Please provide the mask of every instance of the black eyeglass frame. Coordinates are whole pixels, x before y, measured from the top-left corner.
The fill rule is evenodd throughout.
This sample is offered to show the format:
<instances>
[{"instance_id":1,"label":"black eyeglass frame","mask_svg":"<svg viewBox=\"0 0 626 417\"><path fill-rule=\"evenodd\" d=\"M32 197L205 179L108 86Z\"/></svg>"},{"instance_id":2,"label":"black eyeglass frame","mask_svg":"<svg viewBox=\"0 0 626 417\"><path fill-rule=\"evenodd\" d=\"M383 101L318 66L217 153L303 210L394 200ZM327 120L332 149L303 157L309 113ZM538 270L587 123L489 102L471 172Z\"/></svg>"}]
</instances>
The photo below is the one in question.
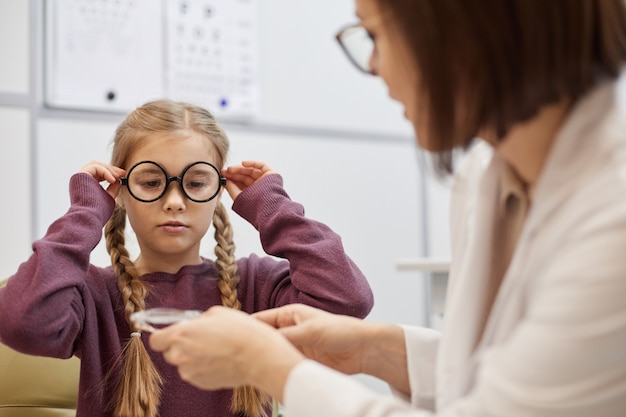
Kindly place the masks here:
<instances>
[{"instance_id":1,"label":"black eyeglass frame","mask_svg":"<svg viewBox=\"0 0 626 417\"><path fill-rule=\"evenodd\" d=\"M193 202L202 203L208 202L214 199L219 193L222 187L226 186L227 179L221 175L219 169L209 162L202 161L198 161L186 166L180 176L169 176L163 166L156 162L147 160L143 160L135 164L128 170L128 174L126 176L119 179L121 185L126 186L131 196L138 201L148 203L156 201L162 198L166 194L170 184L173 182L178 182L182 192L186 198ZM138 166L147 163L157 166L163 173L166 179L166 183L162 192L157 198L147 200L140 198L133 193L131 188L128 185L128 179L134 169ZM219 181L218 187L215 193L207 199L198 200L193 198L187 194L182 181L186 172L194 166L199 164L207 165L214 169L218 175Z\"/></svg>"},{"instance_id":2,"label":"black eyeglass frame","mask_svg":"<svg viewBox=\"0 0 626 417\"><path fill-rule=\"evenodd\" d=\"M346 45L343 40L343 38L348 30L359 28L365 30L361 23L352 23L344 26L339 29L336 34L335 38L339 45L341 49L344 53L350 62L361 72L368 75L375 75L371 68L363 68L356 60L350 50Z\"/></svg>"}]
</instances>

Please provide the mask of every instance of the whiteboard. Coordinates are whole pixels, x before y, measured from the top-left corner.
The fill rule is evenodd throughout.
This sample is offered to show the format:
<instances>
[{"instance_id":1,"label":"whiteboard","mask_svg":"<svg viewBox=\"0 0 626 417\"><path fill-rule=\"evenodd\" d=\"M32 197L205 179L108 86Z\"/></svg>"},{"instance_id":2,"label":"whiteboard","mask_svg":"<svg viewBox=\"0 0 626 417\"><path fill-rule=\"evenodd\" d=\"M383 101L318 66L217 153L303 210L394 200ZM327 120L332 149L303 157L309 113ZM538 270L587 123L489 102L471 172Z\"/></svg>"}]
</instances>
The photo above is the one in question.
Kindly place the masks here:
<instances>
[{"instance_id":1,"label":"whiteboard","mask_svg":"<svg viewBox=\"0 0 626 417\"><path fill-rule=\"evenodd\" d=\"M165 15L166 26L165 31L166 48L164 94L174 99L198 104L211 110L216 117L251 120L259 113L258 46L258 0L168 0Z\"/></svg>"},{"instance_id":2,"label":"whiteboard","mask_svg":"<svg viewBox=\"0 0 626 417\"><path fill-rule=\"evenodd\" d=\"M49 0L46 11L46 106L81 110L125 112L154 97L165 96L192 102L208 108L222 121L294 129L313 129L325 131L413 137L412 129L404 119L401 107L388 98L386 88L380 79L358 73L347 61L334 38L337 28L355 20L353 0L318 0L311 2L284 0L133 0L100 1L87 0ZM201 27L203 19L212 22ZM212 59L203 59L203 53L208 54ZM181 15L181 9L188 10L186 16ZM206 10L211 10L210 20L206 16Z\"/></svg>"},{"instance_id":3,"label":"whiteboard","mask_svg":"<svg viewBox=\"0 0 626 417\"><path fill-rule=\"evenodd\" d=\"M83 0L51 0L46 3L46 32L45 103L52 107L86 110L126 112L145 100L162 96L163 43L161 22L162 6L160 1L148 0L121 0L114 2Z\"/></svg>"},{"instance_id":4,"label":"whiteboard","mask_svg":"<svg viewBox=\"0 0 626 417\"><path fill-rule=\"evenodd\" d=\"M413 137L412 126L404 119L402 107L390 99L382 80L359 72L349 63L335 40L335 35L339 28L356 21L353 0L318 0L312 1L271 0L260 3L260 27L261 31L260 54L262 96L261 101L261 122L273 125L295 127L308 127L380 135L384 138L390 135Z\"/></svg>"},{"instance_id":5,"label":"whiteboard","mask_svg":"<svg viewBox=\"0 0 626 417\"><path fill-rule=\"evenodd\" d=\"M258 111L258 16L256 0L127 0L105 1L81 0L51 0L47 9L47 63L46 104L51 107L126 112L148 100L164 96L197 104L211 109L216 116L252 118Z\"/></svg>"}]
</instances>

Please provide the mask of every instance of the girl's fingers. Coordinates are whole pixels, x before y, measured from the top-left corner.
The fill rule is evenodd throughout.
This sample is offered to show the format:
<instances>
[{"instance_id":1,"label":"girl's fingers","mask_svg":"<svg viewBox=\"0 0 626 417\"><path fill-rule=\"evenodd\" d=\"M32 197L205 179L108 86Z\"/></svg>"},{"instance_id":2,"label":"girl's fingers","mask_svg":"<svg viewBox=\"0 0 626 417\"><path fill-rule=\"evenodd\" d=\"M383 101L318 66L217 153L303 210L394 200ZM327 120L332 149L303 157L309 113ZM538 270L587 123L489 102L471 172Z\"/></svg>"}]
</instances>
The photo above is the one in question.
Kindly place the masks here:
<instances>
[{"instance_id":1,"label":"girl's fingers","mask_svg":"<svg viewBox=\"0 0 626 417\"><path fill-rule=\"evenodd\" d=\"M92 161L80 170L93 176L96 180L101 181L106 181L112 184L118 182L119 178L125 174L125 170L111 165L96 161Z\"/></svg>"}]
</instances>

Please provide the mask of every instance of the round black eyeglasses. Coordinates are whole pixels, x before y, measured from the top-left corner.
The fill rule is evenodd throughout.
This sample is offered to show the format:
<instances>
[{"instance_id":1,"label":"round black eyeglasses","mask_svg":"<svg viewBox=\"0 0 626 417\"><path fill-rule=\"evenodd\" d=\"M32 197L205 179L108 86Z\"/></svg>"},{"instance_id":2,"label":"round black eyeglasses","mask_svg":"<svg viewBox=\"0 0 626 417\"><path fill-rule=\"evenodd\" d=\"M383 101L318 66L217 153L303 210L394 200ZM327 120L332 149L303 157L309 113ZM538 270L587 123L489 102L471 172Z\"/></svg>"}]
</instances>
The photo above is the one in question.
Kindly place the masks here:
<instances>
[{"instance_id":1,"label":"round black eyeglasses","mask_svg":"<svg viewBox=\"0 0 626 417\"><path fill-rule=\"evenodd\" d=\"M210 163L201 161L190 164L185 168L180 176L169 176L161 165L152 161L141 161L130 168L126 177L120 178L120 183L128 188L130 195L138 201L149 203L158 200L164 196L171 182L178 182L184 195L190 200L196 202L207 202L213 199L219 194L221 187L226 185L226 178L222 177L218 169Z\"/></svg>"}]
</instances>

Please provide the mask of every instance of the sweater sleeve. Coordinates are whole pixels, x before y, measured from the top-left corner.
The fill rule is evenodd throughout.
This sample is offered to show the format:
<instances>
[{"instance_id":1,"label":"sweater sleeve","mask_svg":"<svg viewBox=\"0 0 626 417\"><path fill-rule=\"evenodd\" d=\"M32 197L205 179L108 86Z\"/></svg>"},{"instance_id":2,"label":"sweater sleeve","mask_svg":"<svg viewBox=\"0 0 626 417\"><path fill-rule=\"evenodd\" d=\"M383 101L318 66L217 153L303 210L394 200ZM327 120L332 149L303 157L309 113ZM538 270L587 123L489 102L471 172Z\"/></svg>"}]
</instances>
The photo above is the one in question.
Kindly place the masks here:
<instances>
[{"instance_id":1,"label":"sweater sleeve","mask_svg":"<svg viewBox=\"0 0 626 417\"><path fill-rule=\"evenodd\" d=\"M115 203L94 178L85 173L77 173L70 180L70 195L71 205L67 213L50 225L45 236L32 244L33 253L27 261L21 264L17 271L0 290L0 341L25 353L68 358L73 354L75 341L81 331L85 312L82 295L90 268L90 254L100 241L103 227L112 213Z\"/></svg>"},{"instance_id":2,"label":"sweater sleeve","mask_svg":"<svg viewBox=\"0 0 626 417\"><path fill-rule=\"evenodd\" d=\"M284 259L289 262L278 262L274 259L267 258L252 262L252 256L239 272L261 288L263 299L268 300L268 304L258 308L270 308L292 303L304 303L336 313L350 315L363 318L370 312L373 305L373 294L366 278L358 267L345 252L340 236L324 224L306 217L303 206L291 200L283 187L282 177L278 174L273 174L264 178L242 192L234 202L233 210L253 225L259 232L262 246L266 253L275 257Z\"/></svg>"}]
</instances>

